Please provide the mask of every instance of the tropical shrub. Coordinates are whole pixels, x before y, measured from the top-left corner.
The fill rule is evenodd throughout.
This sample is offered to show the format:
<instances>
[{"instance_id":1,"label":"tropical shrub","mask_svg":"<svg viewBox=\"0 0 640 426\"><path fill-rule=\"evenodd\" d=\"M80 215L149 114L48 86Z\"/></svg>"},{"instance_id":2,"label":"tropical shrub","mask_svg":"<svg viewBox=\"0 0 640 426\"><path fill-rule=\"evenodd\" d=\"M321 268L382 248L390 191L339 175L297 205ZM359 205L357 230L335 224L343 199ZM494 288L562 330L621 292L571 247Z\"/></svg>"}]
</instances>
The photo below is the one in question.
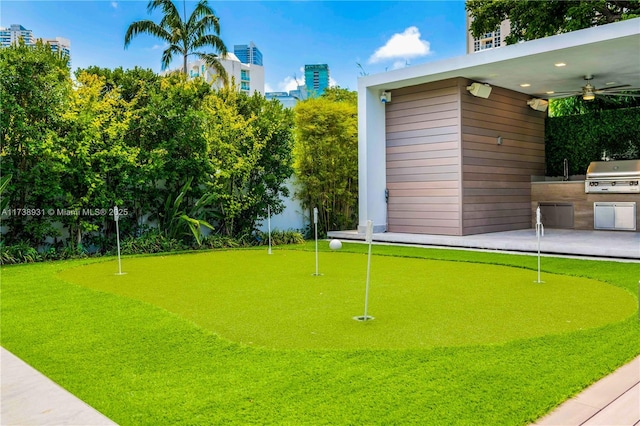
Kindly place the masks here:
<instances>
[{"instance_id":1,"label":"tropical shrub","mask_svg":"<svg viewBox=\"0 0 640 426\"><path fill-rule=\"evenodd\" d=\"M332 89L325 95L298 103L295 108L295 126L294 169L301 189L295 194L312 217L313 208L318 208L318 234L324 236L328 231L355 228L357 221L358 186L357 182L358 164L357 109L356 98L343 89Z\"/></svg>"},{"instance_id":2,"label":"tropical shrub","mask_svg":"<svg viewBox=\"0 0 640 426\"><path fill-rule=\"evenodd\" d=\"M271 230L271 244L274 246L280 245L297 244L303 244L305 241L303 235L299 231L285 230ZM266 232L259 232L257 236L257 245L267 245L269 240L269 234Z\"/></svg>"},{"instance_id":3,"label":"tropical shrub","mask_svg":"<svg viewBox=\"0 0 640 426\"><path fill-rule=\"evenodd\" d=\"M186 250L188 247L178 240L173 238L168 237L154 228L150 228L140 236L134 237L128 237L123 241L121 243L121 254L143 254L167 252Z\"/></svg>"},{"instance_id":4,"label":"tropical shrub","mask_svg":"<svg viewBox=\"0 0 640 426\"><path fill-rule=\"evenodd\" d=\"M293 121L292 112L276 101L268 101L258 93L251 96L238 92L235 87L220 90L207 98L203 109L207 112L204 136L208 143L210 163L213 171L207 183L207 192L214 194L213 209L217 231L227 236L239 236L253 233L260 221L266 218L269 206L272 214L280 214L284 208L282 198L290 194L285 182L292 175Z\"/></svg>"},{"instance_id":5,"label":"tropical shrub","mask_svg":"<svg viewBox=\"0 0 640 426\"><path fill-rule=\"evenodd\" d=\"M237 240L232 237L216 234L212 234L207 236L203 238L202 247L205 248L215 249L228 248L235 248L240 246L240 244Z\"/></svg>"},{"instance_id":6,"label":"tropical shrub","mask_svg":"<svg viewBox=\"0 0 640 426\"><path fill-rule=\"evenodd\" d=\"M13 175L3 192L3 204L12 209L56 208L62 193L60 185L60 172L64 167L64 160L57 145L62 124L62 117L68 106L71 93L71 83L68 59L63 55L51 51L49 46L39 41L35 46L27 46L23 43L0 49L0 144L2 152L0 156L0 169L4 176ZM13 215L3 218L3 224L6 228L5 240L9 243L28 242L35 247L55 232L53 224L57 218L50 215Z\"/></svg>"},{"instance_id":7,"label":"tropical shrub","mask_svg":"<svg viewBox=\"0 0 640 426\"><path fill-rule=\"evenodd\" d=\"M205 228L213 229L244 244L250 245L257 226L267 215L268 206L275 215L283 210L282 197L289 195L285 183L292 173L292 113L276 101L268 101L260 94L249 96L231 89L213 92L210 85L200 79L189 80L179 73L160 77L149 70L111 70L94 67L77 71L73 83L69 77L68 61L41 44L33 48L22 45L0 50L0 140L3 152L0 161L2 174L0 202L9 209L39 209L39 215L3 215L2 220L4 231L3 240L7 246L24 242L39 250L53 237L56 247L43 249L47 259L82 255L112 253L115 248L115 223L112 212L115 205L124 212L118 225L122 241L131 241L133 251L148 249L134 247L133 239L143 231L142 225L150 221L158 226L167 241L180 241L179 247L203 244ZM173 242L155 241L160 245L175 246ZM161 250L150 246L149 251Z\"/></svg>"},{"instance_id":8,"label":"tropical shrub","mask_svg":"<svg viewBox=\"0 0 640 426\"><path fill-rule=\"evenodd\" d=\"M30 263L42 260L42 257L35 248L31 247L30 243L26 241L22 241L7 247L4 243L0 243L0 264Z\"/></svg>"}]
</instances>

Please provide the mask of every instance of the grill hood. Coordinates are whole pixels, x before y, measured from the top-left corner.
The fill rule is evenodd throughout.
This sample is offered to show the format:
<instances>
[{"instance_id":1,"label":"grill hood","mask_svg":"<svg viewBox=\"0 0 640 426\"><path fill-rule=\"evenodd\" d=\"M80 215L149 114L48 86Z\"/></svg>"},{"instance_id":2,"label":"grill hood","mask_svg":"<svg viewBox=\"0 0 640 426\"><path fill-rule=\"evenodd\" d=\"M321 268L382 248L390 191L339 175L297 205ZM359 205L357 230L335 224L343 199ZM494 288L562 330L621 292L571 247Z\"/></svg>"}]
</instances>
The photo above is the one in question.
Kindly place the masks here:
<instances>
[{"instance_id":1,"label":"grill hood","mask_svg":"<svg viewBox=\"0 0 640 426\"><path fill-rule=\"evenodd\" d=\"M640 159L636 160L603 161L590 162L586 174L586 180L615 180L636 179L640 179Z\"/></svg>"},{"instance_id":2,"label":"grill hood","mask_svg":"<svg viewBox=\"0 0 640 426\"><path fill-rule=\"evenodd\" d=\"M585 184L585 193L640 193L640 160L621 160L619 161L603 161L591 162L587 170Z\"/></svg>"}]
</instances>

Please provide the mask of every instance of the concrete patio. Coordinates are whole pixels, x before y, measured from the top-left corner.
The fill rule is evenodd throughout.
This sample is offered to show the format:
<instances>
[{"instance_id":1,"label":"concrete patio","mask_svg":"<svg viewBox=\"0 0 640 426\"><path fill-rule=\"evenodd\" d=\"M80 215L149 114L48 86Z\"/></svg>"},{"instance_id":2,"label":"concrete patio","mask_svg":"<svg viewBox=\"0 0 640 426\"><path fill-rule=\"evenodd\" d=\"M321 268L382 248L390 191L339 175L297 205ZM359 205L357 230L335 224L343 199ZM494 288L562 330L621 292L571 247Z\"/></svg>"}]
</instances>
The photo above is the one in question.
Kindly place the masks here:
<instances>
[{"instance_id":1,"label":"concrete patio","mask_svg":"<svg viewBox=\"0 0 640 426\"><path fill-rule=\"evenodd\" d=\"M640 233L636 232L610 231L584 231L560 229L546 229L544 235L540 240L540 250L542 254L551 255L583 256L624 261L640 261ZM437 247L530 253L537 253L538 242L534 228L520 230L463 236L429 235L393 233L373 233L373 241L377 243L395 243ZM329 238L334 238L348 240L364 240L364 234L359 234L355 231L329 231Z\"/></svg>"}]
</instances>

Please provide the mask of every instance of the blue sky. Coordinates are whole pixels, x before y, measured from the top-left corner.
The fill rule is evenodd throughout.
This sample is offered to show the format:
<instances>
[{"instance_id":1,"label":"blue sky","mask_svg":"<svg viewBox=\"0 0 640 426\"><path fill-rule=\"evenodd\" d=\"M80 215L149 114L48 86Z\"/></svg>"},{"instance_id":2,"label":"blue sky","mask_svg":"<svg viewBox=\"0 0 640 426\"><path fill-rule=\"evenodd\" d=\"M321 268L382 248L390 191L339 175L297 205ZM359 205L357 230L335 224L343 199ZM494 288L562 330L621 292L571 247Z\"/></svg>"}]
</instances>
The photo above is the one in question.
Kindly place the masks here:
<instances>
[{"instance_id":1,"label":"blue sky","mask_svg":"<svg viewBox=\"0 0 640 426\"><path fill-rule=\"evenodd\" d=\"M466 50L464 1L213 1L209 1L220 19L222 39L232 52L234 44L246 44L252 40L263 53L267 91L289 90L304 77L301 68L306 64L327 63L333 83L353 90L357 90L357 79L362 71L357 64L361 64L366 73L373 74L400 67L464 55ZM138 35L125 51L123 43L124 35L130 23L138 20L151 19L158 22L158 15L148 15L145 1L136 0L90 1L23 1L1 0L0 5L0 26L19 24L33 31L34 36L45 38L64 37L71 40L72 69L95 65L109 68L138 66L160 72L162 48L160 40L146 35ZM196 3L186 1L187 15Z\"/></svg>"}]
</instances>

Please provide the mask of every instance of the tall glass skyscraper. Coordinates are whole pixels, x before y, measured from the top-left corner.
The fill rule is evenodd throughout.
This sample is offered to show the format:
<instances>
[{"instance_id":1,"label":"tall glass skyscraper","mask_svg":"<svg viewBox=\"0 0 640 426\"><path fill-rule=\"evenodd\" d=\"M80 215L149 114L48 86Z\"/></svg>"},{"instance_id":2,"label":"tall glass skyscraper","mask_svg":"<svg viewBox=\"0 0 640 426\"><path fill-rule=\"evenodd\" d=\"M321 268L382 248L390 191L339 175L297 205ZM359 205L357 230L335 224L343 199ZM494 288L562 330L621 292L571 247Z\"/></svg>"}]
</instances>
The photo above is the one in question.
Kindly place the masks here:
<instances>
[{"instance_id":1,"label":"tall glass skyscraper","mask_svg":"<svg viewBox=\"0 0 640 426\"><path fill-rule=\"evenodd\" d=\"M310 97L318 96L323 94L325 89L329 86L329 68L327 64L317 64L313 65L305 65L305 86Z\"/></svg>"},{"instance_id":2,"label":"tall glass skyscraper","mask_svg":"<svg viewBox=\"0 0 640 426\"><path fill-rule=\"evenodd\" d=\"M249 45L234 45L234 53L241 63L248 64L263 66L263 59L262 54L254 43L250 41Z\"/></svg>"}]
</instances>

